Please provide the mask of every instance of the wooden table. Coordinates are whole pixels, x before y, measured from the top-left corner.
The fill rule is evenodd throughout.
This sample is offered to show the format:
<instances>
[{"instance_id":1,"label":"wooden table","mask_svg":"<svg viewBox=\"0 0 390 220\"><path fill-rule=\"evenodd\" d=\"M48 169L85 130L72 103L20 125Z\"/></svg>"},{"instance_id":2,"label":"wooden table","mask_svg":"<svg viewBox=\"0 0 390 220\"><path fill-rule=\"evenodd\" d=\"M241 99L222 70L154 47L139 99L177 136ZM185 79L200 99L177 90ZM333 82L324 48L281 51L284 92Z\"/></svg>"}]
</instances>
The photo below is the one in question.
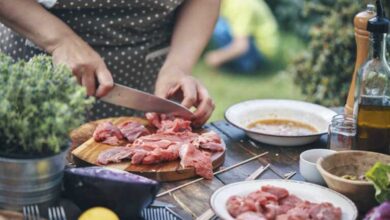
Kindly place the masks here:
<instances>
[{"instance_id":1,"label":"wooden table","mask_svg":"<svg viewBox=\"0 0 390 220\"><path fill-rule=\"evenodd\" d=\"M298 172L290 179L299 180L304 180L299 173L299 157L300 153L308 149L315 148L326 148L326 136L324 136L318 141L307 146L293 147L284 147L272 146L253 141L248 138L243 131L229 124L225 121L219 121L206 125L206 128L213 130L220 134L227 146L225 161L222 167L227 167L264 152L269 152L269 154L256 160L216 176L211 180L204 180L185 187L162 197L156 199L160 201L169 203L176 206L172 209L185 219L194 219L210 208L209 203L209 199L213 192L224 185L244 180L247 177L261 165L271 164L270 168L263 174L258 179L283 179L285 174L295 171ZM163 183L162 188L160 192L167 190L192 180L193 179L169 183Z\"/></svg>"}]
</instances>

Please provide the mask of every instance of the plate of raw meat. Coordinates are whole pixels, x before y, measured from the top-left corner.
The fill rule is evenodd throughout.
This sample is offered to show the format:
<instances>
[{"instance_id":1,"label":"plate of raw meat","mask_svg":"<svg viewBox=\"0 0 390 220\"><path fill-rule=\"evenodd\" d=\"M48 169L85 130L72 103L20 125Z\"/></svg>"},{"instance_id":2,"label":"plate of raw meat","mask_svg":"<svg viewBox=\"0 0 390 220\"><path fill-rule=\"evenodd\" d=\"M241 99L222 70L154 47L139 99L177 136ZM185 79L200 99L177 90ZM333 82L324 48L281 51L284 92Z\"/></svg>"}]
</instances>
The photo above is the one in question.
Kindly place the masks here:
<instances>
[{"instance_id":1,"label":"plate of raw meat","mask_svg":"<svg viewBox=\"0 0 390 220\"><path fill-rule=\"evenodd\" d=\"M230 184L223 187L214 192L210 199L211 206L215 213L221 218L227 220L287 220L291 219L336 220L356 220L358 213L355 204L345 196L330 189L317 185L305 182L289 180L256 180L254 181L247 181Z\"/></svg>"},{"instance_id":2,"label":"plate of raw meat","mask_svg":"<svg viewBox=\"0 0 390 220\"><path fill-rule=\"evenodd\" d=\"M85 136L85 134L90 134L87 140L71 152L77 165L95 165L109 167L127 171L160 181L173 181L190 178L197 175L209 179L213 178L213 170L223 164L225 152L225 144L218 134L213 131L203 129L194 131L191 127L191 122L183 119L171 116L148 113L145 118L129 117L124 117L112 118L84 125L72 133L72 136Z\"/></svg>"}]
</instances>

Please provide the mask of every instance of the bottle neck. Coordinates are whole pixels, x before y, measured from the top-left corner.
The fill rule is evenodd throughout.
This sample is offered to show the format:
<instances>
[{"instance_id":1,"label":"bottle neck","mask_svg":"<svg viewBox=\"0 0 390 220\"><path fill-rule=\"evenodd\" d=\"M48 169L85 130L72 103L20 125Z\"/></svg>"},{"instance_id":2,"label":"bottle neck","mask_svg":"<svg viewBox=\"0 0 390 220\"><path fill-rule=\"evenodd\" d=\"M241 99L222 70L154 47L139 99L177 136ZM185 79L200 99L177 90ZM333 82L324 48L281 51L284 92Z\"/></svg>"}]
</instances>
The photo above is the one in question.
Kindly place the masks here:
<instances>
[{"instance_id":1,"label":"bottle neck","mask_svg":"<svg viewBox=\"0 0 390 220\"><path fill-rule=\"evenodd\" d=\"M371 34L370 41L371 39L371 53L370 51L371 58L376 59L383 61L386 61L386 38L387 34L381 34L373 33L375 34Z\"/></svg>"}]
</instances>

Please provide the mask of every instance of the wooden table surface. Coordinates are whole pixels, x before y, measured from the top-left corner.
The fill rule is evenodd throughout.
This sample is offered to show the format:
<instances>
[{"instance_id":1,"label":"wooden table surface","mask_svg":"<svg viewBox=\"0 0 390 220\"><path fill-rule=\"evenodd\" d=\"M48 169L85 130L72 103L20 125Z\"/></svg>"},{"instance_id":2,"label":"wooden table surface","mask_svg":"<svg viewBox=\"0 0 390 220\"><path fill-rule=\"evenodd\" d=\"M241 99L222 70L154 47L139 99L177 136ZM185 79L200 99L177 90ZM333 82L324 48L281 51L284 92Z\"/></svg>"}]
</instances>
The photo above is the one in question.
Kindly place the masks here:
<instances>
[{"instance_id":1,"label":"wooden table surface","mask_svg":"<svg viewBox=\"0 0 390 220\"><path fill-rule=\"evenodd\" d=\"M318 141L309 145L296 147L284 147L272 146L253 141L248 138L243 131L229 124L225 121L219 121L206 125L206 128L216 131L224 140L227 147L225 161L222 167L228 167L244 160L265 152L269 152L269 154L253 161L216 176L211 180L204 180L190 185L161 197L157 198L157 200L171 204L175 206L172 210L179 214L184 219L194 219L210 208L209 203L209 199L213 192L224 185L244 180L247 177L260 166L270 163L270 168L257 179L283 179L285 174L295 171L298 172L290 179L297 180L304 180L299 173L299 157L300 153L308 149L315 148L326 148L326 136L321 137ZM160 192L165 191L192 180L193 179L169 183L163 183Z\"/></svg>"}]
</instances>

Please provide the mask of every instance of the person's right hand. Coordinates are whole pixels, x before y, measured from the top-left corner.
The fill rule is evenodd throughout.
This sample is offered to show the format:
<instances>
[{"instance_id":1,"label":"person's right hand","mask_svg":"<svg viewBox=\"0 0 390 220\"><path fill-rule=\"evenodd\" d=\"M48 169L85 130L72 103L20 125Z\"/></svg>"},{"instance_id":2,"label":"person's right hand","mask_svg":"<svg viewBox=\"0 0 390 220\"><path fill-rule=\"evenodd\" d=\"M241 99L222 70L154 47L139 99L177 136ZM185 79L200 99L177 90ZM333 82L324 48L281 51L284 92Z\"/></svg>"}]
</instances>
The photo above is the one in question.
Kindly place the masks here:
<instances>
[{"instance_id":1,"label":"person's right hand","mask_svg":"<svg viewBox=\"0 0 390 220\"><path fill-rule=\"evenodd\" d=\"M55 46L51 53L53 57L54 64L63 64L69 67L77 79L80 84L86 87L87 93L90 96L102 97L108 93L112 88L114 84L112 76L110 72L107 68L103 60L98 53L91 48L88 44L78 37L74 37L73 39L67 39ZM96 87L96 81L99 84Z\"/></svg>"}]
</instances>

